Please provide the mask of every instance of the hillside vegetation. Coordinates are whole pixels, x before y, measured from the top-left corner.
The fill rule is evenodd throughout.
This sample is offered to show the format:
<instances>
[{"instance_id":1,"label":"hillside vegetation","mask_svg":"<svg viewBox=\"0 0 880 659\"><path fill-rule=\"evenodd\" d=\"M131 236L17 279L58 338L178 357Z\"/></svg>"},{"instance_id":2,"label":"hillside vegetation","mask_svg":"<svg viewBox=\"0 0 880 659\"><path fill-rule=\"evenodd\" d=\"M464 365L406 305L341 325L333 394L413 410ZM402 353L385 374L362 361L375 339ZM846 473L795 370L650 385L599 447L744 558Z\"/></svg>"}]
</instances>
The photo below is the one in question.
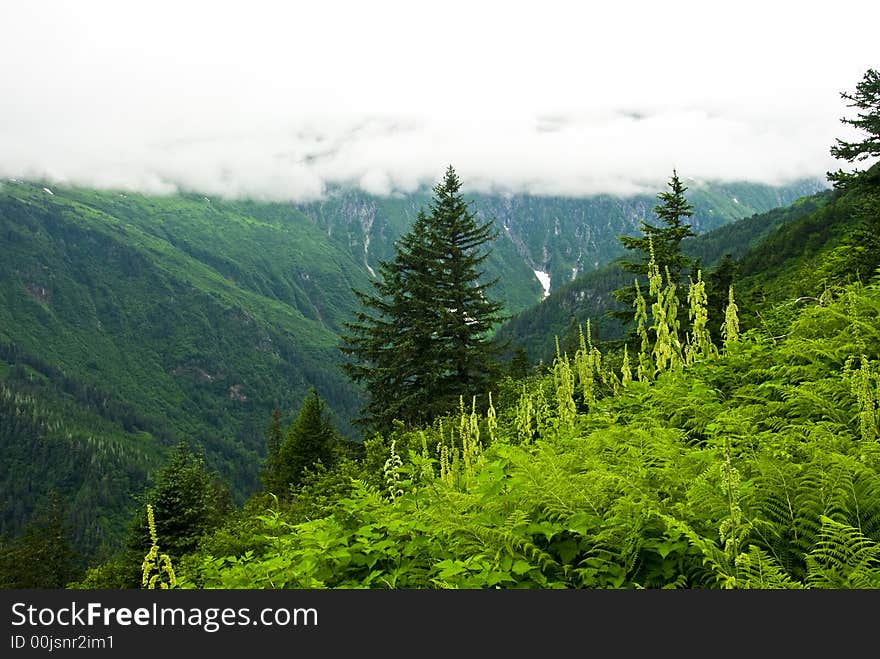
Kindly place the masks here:
<instances>
[{"instance_id":1,"label":"hillside vegetation","mask_svg":"<svg viewBox=\"0 0 880 659\"><path fill-rule=\"evenodd\" d=\"M683 287L663 277L652 258L648 265L649 285L636 303L635 340L620 348L594 342L591 322L579 326L574 351L559 349L546 369L520 379L508 379L425 427L398 427L365 441L363 457L339 454L330 467L318 463L288 489L268 488L201 538L194 550L169 555L174 572L143 564L156 583L186 588L880 588L880 287L876 254L869 281L848 281L866 252L856 238L874 216L861 211L876 207L876 167L855 185L833 191L788 225L782 224L748 255L800 234L791 227L824 227L763 272L751 272L742 281L745 289L773 291L785 299L759 298L762 311L785 325L784 333L764 322L747 329L742 319L758 315L730 288L719 319L711 316L706 284L700 277ZM76 587L106 587L140 574L139 566L114 563L92 571ZM845 222L825 222L857 208ZM802 267L800 279L779 276Z\"/></svg>"},{"instance_id":2,"label":"hillside vegetation","mask_svg":"<svg viewBox=\"0 0 880 659\"><path fill-rule=\"evenodd\" d=\"M720 349L691 340L688 350L664 361L657 352L623 363L617 355L604 355L586 340L574 356L559 355L548 374L501 387L486 415L463 403L460 414L415 431L401 430L368 443L364 466L317 476L285 506L263 499L264 511L244 513L221 533L205 539L201 551L179 560L180 584L191 587L302 588L328 587L479 588L489 587L690 588L880 587L880 453L877 400L880 393L880 286L850 284L800 312L783 339L756 330L737 335L735 305L727 309L726 340ZM633 379L635 363L648 363L643 380Z\"/></svg>"},{"instance_id":3,"label":"hillside vegetation","mask_svg":"<svg viewBox=\"0 0 880 659\"><path fill-rule=\"evenodd\" d=\"M17 537L56 491L69 504L75 546L85 554L102 556L119 548L135 498L150 485L172 446L182 439L204 453L207 465L218 472L240 502L259 488L259 468L265 453L264 429L274 407L288 420L313 385L327 403L337 430L350 439L361 439L352 423L364 395L341 371L340 333L358 306L353 289L367 290L381 259L391 257L396 239L407 229L426 196L378 197L336 190L324 201L298 205L214 199L195 194L153 197L126 192L99 191L9 180L0 185L0 380L5 408L0 416L0 480L8 504L0 510L0 536ZM642 200L569 200L478 195L481 217L494 217L502 230L486 264L487 278L499 278L493 292L511 315L541 300L542 288L532 269L560 259L531 261L534 249L552 254L571 247L571 221L590 233L583 250L597 249L602 217L621 231L634 226ZM707 200L698 212L709 221L728 222L751 208L790 198L811 183L803 181L781 189L761 186L706 187ZM606 257L598 251L580 265L565 260L566 271ZM575 213L560 225L556 218Z\"/></svg>"}]
</instances>

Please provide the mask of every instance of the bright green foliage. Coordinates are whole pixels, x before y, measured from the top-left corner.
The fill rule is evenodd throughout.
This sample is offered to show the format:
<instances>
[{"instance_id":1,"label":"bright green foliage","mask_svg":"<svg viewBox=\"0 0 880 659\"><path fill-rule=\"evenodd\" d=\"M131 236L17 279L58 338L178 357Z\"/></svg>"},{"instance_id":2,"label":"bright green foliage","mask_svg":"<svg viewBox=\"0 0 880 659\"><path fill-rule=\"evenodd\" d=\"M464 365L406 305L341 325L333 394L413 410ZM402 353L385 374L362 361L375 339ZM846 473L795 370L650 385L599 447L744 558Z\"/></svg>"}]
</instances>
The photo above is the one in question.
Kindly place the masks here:
<instances>
[{"instance_id":1,"label":"bright green foliage","mask_svg":"<svg viewBox=\"0 0 880 659\"><path fill-rule=\"evenodd\" d=\"M576 416L576 408L574 400L575 382L575 377L570 365L569 357L564 353L560 354L557 342L557 356L553 366L553 375L556 398L556 413L562 427L569 428L573 426Z\"/></svg>"},{"instance_id":2,"label":"bright green foliage","mask_svg":"<svg viewBox=\"0 0 880 659\"><path fill-rule=\"evenodd\" d=\"M395 442L392 440L390 450L390 458L385 462L383 470L387 494L392 502L397 498L403 496L404 492L400 485L400 472L402 465L402 460L395 450Z\"/></svg>"},{"instance_id":3,"label":"bright green foliage","mask_svg":"<svg viewBox=\"0 0 880 659\"><path fill-rule=\"evenodd\" d=\"M519 443L529 443L532 439L534 435L533 421L534 419L534 409L532 397L527 391L525 385L522 385L522 392L517 404L515 422L516 438Z\"/></svg>"},{"instance_id":4,"label":"bright green foliage","mask_svg":"<svg viewBox=\"0 0 880 659\"><path fill-rule=\"evenodd\" d=\"M685 362L691 364L699 358L710 358L718 353L712 341L708 326L708 299L706 294L705 283L702 279L702 272L698 270L696 283L691 279L688 294L689 316L691 329L685 351Z\"/></svg>"},{"instance_id":5,"label":"bright green foliage","mask_svg":"<svg viewBox=\"0 0 880 659\"><path fill-rule=\"evenodd\" d=\"M609 387L597 387L595 403L566 422L566 406L554 405L550 421L539 428L532 418L545 386L558 393L564 354L542 384L521 385L519 401L497 414L497 438L468 463L465 448L485 422L461 403L458 418L413 432L401 428L394 469L402 483L392 501L359 478L347 498L337 500L321 517L295 523L277 508L260 517L270 544L264 552L202 557L190 570L189 587L374 588L749 588L880 587L880 445L861 436L860 368L846 366L855 358L873 364L880 356L880 334L870 319L880 308L880 287L853 288L844 298L804 310L783 340L769 341L752 331L729 343L724 354L660 373L652 383L633 381L613 396Z\"/></svg>"},{"instance_id":6,"label":"bright green foliage","mask_svg":"<svg viewBox=\"0 0 880 659\"><path fill-rule=\"evenodd\" d=\"M730 344L739 340L739 331L738 308L735 302L733 289L732 285L729 289L728 302L725 312L725 317L721 332L724 343L725 349L729 348Z\"/></svg>"},{"instance_id":7,"label":"bright green foliage","mask_svg":"<svg viewBox=\"0 0 880 659\"><path fill-rule=\"evenodd\" d=\"M652 376L653 372L649 355L650 351L650 340L648 336L647 317L647 307L645 298L643 297L637 278L634 282L634 286L636 293L634 301L635 313L635 317L637 325L637 334L640 339L640 348L638 356L637 373L639 381L646 381Z\"/></svg>"},{"instance_id":8,"label":"bright green foliage","mask_svg":"<svg viewBox=\"0 0 880 659\"><path fill-rule=\"evenodd\" d=\"M588 318L586 336L585 338L582 328L579 328L579 347L575 354L573 361L574 370L579 384L584 405L590 405L595 402L596 396L597 378L601 378L602 372L602 355L598 348L593 344L590 320Z\"/></svg>"},{"instance_id":9,"label":"bright green foliage","mask_svg":"<svg viewBox=\"0 0 880 659\"><path fill-rule=\"evenodd\" d=\"M628 346L624 345L621 369L621 382L624 387L628 386L633 381L629 358Z\"/></svg>"},{"instance_id":10,"label":"bright green foliage","mask_svg":"<svg viewBox=\"0 0 880 659\"><path fill-rule=\"evenodd\" d=\"M489 438L489 444L494 443L497 438L498 423L496 410L492 402L492 395L490 391L488 398L488 404L486 422Z\"/></svg>"},{"instance_id":11,"label":"bright green foliage","mask_svg":"<svg viewBox=\"0 0 880 659\"><path fill-rule=\"evenodd\" d=\"M649 240L650 259L648 266L649 294L654 300L651 306L651 316L653 323L650 329L654 331L654 342L652 352L654 367L654 375L679 367L683 360L681 343L678 334L679 326L677 315L679 303L676 292L677 286L666 269L666 285L654 258L654 253ZM644 345L644 334L642 340Z\"/></svg>"},{"instance_id":12,"label":"bright green foliage","mask_svg":"<svg viewBox=\"0 0 880 659\"><path fill-rule=\"evenodd\" d=\"M860 429L861 438L866 441L874 441L880 438L880 376L876 363L872 363L863 353L859 359L860 365L858 369L849 373L852 384L852 392L858 402Z\"/></svg>"},{"instance_id":13,"label":"bright green foliage","mask_svg":"<svg viewBox=\"0 0 880 659\"><path fill-rule=\"evenodd\" d=\"M373 430L388 432L396 419L410 426L424 423L453 410L460 395L472 396L487 389L495 370L488 333L499 320L500 304L490 300L487 291L496 282L486 282L482 266L490 254L482 250L497 236L490 222L479 223L460 192L461 182L451 166L435 188L429 214L420 211L411 230L397 242L395 259L380 263L380 278L374 282L374 294L357 294L364 308L349 325L341 351L353 360L345 366L351 377L366 386L370 399L362 411L361 424Z\"/></svg>"},{"instance_id":14,"label":"bright green foliage","mask_svg":"<svg viewBox=\"0 0 880 659\"><path fill-rule=\"evenodd\" d=\"M167 553L160 553L159 549L153 509L151 505L147 504L147 518L149 531L152 544L142 563L142 587L153 590L158 586L161 590L176 587L177 581L171 560Z\"/></svg>"}]
</instances>

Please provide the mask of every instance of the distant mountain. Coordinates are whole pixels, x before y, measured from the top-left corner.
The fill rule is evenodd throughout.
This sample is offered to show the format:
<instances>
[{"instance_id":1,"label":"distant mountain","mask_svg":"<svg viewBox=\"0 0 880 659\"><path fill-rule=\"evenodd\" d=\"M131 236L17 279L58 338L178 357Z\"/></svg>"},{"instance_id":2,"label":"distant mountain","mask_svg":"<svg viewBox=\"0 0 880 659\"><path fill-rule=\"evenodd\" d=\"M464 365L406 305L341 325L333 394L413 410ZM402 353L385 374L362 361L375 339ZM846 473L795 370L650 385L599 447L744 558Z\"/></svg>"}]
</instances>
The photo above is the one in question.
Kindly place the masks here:
<instances>
[{"instance_id":1,"label":"distant mountain","mask_svg":"<svg viewBox=\"0 0 880 659\"><path fill-rule=\"evenodd\" d=\"M750 298L744 308L759 309L772 302L780 302L785 296L816 287L824 271L819 267L826 255L852 227L852 214L847 201L829 189L799 199L790 205L759 213L686 240L682 244L683 251L692 259L698 260L706 276L728 253L737 263L736 296ZM555 353L555 338L570 348L577 337L578 328L590 320L594 337L600 340L618 340L624 337L624 327L607 313L622 308L611 292L632 283L632 276L612 262L576 279L553 293L540 304L515 315L496 332L497 341L524 348L532 361L549 363ZM754 319L746 314L741 321L747 326L755 323Z\"/></svg>"},{"instance_id":2,"label":"distant mountain","mask_svg":"<svg viewBox=\"0 0 880 659\"><path fill-rule=\"evenodd\" d=\"M329 404L336 427L351 438L359 437L351 422L360 406L362 393L346 379L340 367L339 334L357 306L352 289L368 290L380 259L392 257L394 241L406 230L420 207L429 205L430 191L385 198L336 189L324 201L302 204L225 201L194 194L154 197L130 193L57 187L41 183L6 181L0 185L0 481L3 495L0 535L16 535L53 488L76 506L77 544L88 551L113 547L121 535L128 510L171 445L182 439L202 447L209 466L219 471L240 499L257 487L266 426L273 406L290 418L312 385ZM535 306L545 310L575 275L600 267L619 253L616 234L634 232L641 219L649 218L655 199L649 195L628 200L606 196L577 199L471 194L474 211L495 221L499 232L485 276L499 279L494 292L511 316ZM815 180L784 186L692 184L696 227L705 230L789 201L820 186ZM545 303L542 277L553 293Z\"/></svg>"},{"instance_id":3,"label":"distant mountain","mask_svg":"<svg viewBox=\"0 0 880 659\"><path fill-rule=\"evenodd\" d=\"M560 288L580 275L595 269L623 253L617 235L636 233L640 221L654 221L653 208L657 201L654 195L627 197L600 195L579 198L525 195L476 194L466 195L472 202L472 207L482 218L493 219L502 235L496 245L491 271L502 278L502 299L508 302L508 310L514 313L539 301L543 283L549 282L549 292ZM393 255L393 241L405 230L420 207L428 207L430 190L390 197L378 197L357 191L335 190L323 201L299 205L298 209L345 243L351 256L374 269L379 260ZM715 183L685 179L689 189L687 195L696 210L691 222L698 233L704 233L742 218L792 203L796 199L826 188L828 184L818 179L805 179L780 187L749 183ZM525 282L520 262L525 263L532 274Z\"/></svg>"}]
</instances>

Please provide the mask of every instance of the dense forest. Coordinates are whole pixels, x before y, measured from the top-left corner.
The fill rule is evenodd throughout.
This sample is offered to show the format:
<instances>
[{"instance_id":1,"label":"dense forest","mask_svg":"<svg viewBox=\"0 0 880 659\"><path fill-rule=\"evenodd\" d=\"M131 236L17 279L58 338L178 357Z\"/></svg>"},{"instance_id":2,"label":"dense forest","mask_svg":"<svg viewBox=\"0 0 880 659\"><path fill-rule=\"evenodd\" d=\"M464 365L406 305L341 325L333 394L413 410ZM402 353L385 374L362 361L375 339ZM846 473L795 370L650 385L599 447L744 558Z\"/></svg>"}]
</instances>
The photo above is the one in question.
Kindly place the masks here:
<instances>
[{"instance_id":1,"label":"dense forest","mask_svg":"<svg viewBox=\"0 0 880 659\"><path fill-rule=\"evenodd\" d=\"M620 242L639 269L614 263L578 278L492 335L499 309L483 268L491 254L492 227L462 198L452 169L381 267L372 293L351 292L364 311L338 320L344 358L333 359L365 388L348 406L360 406L361 443L339 429L319 386L261 402L260 446L248 445L248 460L260 455L259 492L236 502L229 482L194 444L174 441L180 430L128 406L125 393L82 384L36 355L7 344L5 382L0 391L0 420L20 469L9 472L40 494L36 513L23 532L0 545L0 578L4 587L157 588L872 588L880 586L880 248L880 165L828 174L834 189L690 238L688 191L674 173L638 236ZM95 515L106 503L70 501L39 489L33 464L67 465L63 469L120 480L108 493L141 492L118 550L76 557L76 514ZM854 92L843 95L858 112L849 122L868 136L860 142L838 141L831 154L851 165L879 156L880 76L870 69ZM96 440L64 429L85 399L106 409L82 424L115 424L98 452L69 450ZM132 453L130 438L143 437Z\"/></svg>"}]
</instances>

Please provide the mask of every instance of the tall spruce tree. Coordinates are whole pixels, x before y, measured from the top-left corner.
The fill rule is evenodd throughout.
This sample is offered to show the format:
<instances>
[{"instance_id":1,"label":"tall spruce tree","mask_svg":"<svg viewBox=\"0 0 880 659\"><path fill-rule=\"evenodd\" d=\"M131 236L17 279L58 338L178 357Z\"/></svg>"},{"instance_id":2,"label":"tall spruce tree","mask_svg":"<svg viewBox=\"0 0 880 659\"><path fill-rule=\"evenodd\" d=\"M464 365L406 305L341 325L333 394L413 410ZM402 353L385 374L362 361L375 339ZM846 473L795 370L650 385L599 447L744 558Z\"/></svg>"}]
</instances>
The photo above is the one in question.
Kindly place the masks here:
<instances>
[{"instance_id":1,"label":"tall spruce tree","mask_svg":"<svg viewBox=\"0 0 880 659\"><path fill-rule=\"evenodd\" d=\"M277 452L277 460L273 466L273 470L266 479L268 485L272 486L271 492L282 497L290 493L290 488L300 485L308 470L316 468L319 464L326 468L331 468L335 464L336 454L337 434L331 423L324 404L313 387L305 399L295 421L288 428L283 441Z\"/></svg>"},{"instance_id":2,"label":"tall spruce tree","mask_svg":"<svg viewBox=\"0 0 880 659\"><path fill-rule=\"evenodd\" d=\"M849 239L850 253L847 264L854 275L863 280L868 280L876 274L880 263L880 163L876 163L866 170L856 169L849 173L840 169L836 172L829 172L827 177L837 189L852 191L851 201L853 214L858 223ZM830 151L835 158L853 163L880 157L880 72L869 68L858 84L854 93L842 92L841 97L848 101L848 106L857 110L855 118L842 118L841 122L859 130L863 135L862 140L853 142L837 139Z\"/></svg>"},{"instance_id":3,"label":"tall spruce tree","mask_svg":"<svg viewBox=\"0 0 880 659\"><path fill-rule=\"evenodd\" d=\"M861 81L857 84L855 93L841 92L841 97L848 102L848 107L857 109L856 118L842 118L840 122L850 125L865 135L862 140L853 142L837 139L835 145L830 148L831 156L851 163L863 161L872 158L880 157L880 72L868 68ZM835 187L844 187L864 174L860 169L847 174L842 169L828 174L828 179L834 183Z\"/></svg>"},{"instance_id":4,"label":"tall spruce tree","mask_svg":"<svg viewBox=\"0 0 880 659\"><path fill-rule=\"evenodd\" d=\"M352 360L345 366L351 378L365 385L369 398L358 422L370 430L384 432L391 429L395 419L411 426L425 423L455 407L459 397L484 392L495 374L494 349L487 334L500 319L501 305L486 296L494 281L486 282L481 266L490 254L483 248L497 236L490 222L480 223L461 194L461 182L451 165L440 183L435 186L428 213L421 209L410 231L397 242L394 260L381 262L373 294L356 292L364 307L343 339L342 351Z\"/></svg>"},{"instance_id":5,"label":"tall spruce tree","mask_svg":"<svg viewBox=\"0 0 880 659\"><path fill-rule=\"evenodd\" d=\"M683 272L689 267L689 262L681 249L681 242L688 237L695 236L690 224L683 221L693 215L693 208L684 194L688 188L683 185L674 168L672 177L668 181L668 190L657 194L658 203L653 210L658 219L662 221L662 225L658 226L644 221L640 224L641 236L619 236L618 238L624 247L637 255L633 258L624 258L619 261L620 267L634 275L641 282L646 280L651 248L660 273L665 277L667 268L673 281L680 283ZM616 299L626 305L626 310L612 312L614 316L626 322L633 319L632 304L636 297L636 286L626 286L613 292Z\"/></svg>"}]
</instances>

